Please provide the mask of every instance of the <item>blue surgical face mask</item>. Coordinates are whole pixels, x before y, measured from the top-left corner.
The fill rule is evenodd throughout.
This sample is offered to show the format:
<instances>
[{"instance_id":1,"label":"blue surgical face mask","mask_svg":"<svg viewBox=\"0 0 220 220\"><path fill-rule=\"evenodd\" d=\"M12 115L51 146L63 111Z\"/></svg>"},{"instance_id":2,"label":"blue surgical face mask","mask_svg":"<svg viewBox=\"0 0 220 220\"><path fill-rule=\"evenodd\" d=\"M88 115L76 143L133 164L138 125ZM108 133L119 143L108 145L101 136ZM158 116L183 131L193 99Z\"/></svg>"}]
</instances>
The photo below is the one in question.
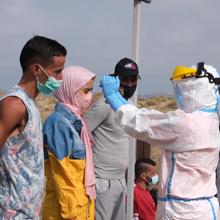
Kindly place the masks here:
<instances>
[{"instance_id":1,"label":"blue surgical face mask","mask_svg":"<svg viewBox=\"0 0 220 220\"><path fill-rule=\"evenodd\" d=\"M37 77L37 88L39 92L45 95L50 95L58 89L62 83L62 80L58 80L51 76L48 76L48 75L44 69L39 65L40 68L48 78L46 82L44 83L46 84L42 84L38 79Z\"/></svg>"},{"instance_id":2,"label":"blue surgical face mask","mask_svg":"<svg viewBox=\"0 0 220 220\"><path fill-rule=\"evenodd\" d=\"M151 181L148 181L149 184L157 184L159 181L159 177L160 176L156 175L152 177L151 176Z\"/></svg>"}]
</instances>

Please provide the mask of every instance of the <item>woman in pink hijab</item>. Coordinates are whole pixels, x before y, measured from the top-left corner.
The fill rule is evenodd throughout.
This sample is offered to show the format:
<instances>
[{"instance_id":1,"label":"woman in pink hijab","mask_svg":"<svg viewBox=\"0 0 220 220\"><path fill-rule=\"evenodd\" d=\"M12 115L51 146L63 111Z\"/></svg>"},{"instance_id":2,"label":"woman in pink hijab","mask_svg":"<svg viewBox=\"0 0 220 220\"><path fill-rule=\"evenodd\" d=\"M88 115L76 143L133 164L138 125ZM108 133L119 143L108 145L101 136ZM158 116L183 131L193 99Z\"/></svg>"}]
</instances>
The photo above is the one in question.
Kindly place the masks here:
<instances>
[{"instance_id":1,"label":"woman in pink hijab","mask_svg":"<svg viewBox=\"0 0 220 220\"><path fill-rule=\"evenodd\" d=\"M94 170L92 156L92 147L90 135L83 117L83 113L91 106L93 83L95 79L95 74L85 68L77 66L72 66L64 69L62 73L63 79L62 84L59 89L55 92L54 96L59 100L55 107L55 111L49 116L45 123L43 128L45 151L45 171L47 179L45 200L43 214L43 219L54 219L58 220L62 219L81 220L94 220L94 214L95 184Z\"/></svg>"}]
</instances>

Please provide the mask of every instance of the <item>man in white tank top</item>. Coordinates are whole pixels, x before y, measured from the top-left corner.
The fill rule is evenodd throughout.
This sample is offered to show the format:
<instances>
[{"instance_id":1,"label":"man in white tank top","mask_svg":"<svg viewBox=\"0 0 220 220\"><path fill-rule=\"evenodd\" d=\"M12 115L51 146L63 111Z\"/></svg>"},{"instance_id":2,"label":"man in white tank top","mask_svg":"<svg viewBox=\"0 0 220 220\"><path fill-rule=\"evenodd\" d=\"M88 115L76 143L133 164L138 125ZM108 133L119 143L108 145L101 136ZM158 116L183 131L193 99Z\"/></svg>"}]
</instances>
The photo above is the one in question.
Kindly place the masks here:
<instances>
[{"instance_id":1,"label":"man in white tank top","mask_svg":"<svg viewBox=\"0 0 220 220\"><path fill-rule=\"evenodd\" d=\"M41 119L35 103L35 99L39 93L48 94L53 92L59 87L61 78L61 72L64 66L66 53L66 49L56 41L40 36L33 36L24 46L20 55L20 62L23 73L20 82L9 91L0 101L0 219L14 219L18 220L29 219L39 219L42 203L44 187L44 168L43 147Z\"/></svg>"}]
</instances>

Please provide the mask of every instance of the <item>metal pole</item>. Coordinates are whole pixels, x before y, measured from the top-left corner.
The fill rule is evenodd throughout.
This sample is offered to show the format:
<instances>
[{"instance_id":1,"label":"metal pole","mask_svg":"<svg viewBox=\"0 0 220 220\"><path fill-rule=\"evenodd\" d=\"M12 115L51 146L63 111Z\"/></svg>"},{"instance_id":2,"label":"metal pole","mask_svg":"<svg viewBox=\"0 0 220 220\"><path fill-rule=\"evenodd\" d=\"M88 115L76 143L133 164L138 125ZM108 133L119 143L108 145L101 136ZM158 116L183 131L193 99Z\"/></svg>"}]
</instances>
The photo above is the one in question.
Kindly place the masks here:
<instances>
[{"instance_id":1,"label":"metal pole","mask_svg":"<svg viewBox=\"0 0 220 220\"><path fill-rule=\"evenodd\" d=\"M128 172L128 176L127 191L128 189L127 196L127 215L126 219L128 220L132 220L133 218L133 201L134 181L134 169L136 158L136 139L132 138L130 138L129 149L129 161ZM139 43L140 23L140 14L141 4L140 0L134 0L133 18L132 35L132 58L138 65L139 57ZM133 103L137 106L138 89L139 88L137 88L135 93L132 98Z\"/></svg>"}]
</instances>

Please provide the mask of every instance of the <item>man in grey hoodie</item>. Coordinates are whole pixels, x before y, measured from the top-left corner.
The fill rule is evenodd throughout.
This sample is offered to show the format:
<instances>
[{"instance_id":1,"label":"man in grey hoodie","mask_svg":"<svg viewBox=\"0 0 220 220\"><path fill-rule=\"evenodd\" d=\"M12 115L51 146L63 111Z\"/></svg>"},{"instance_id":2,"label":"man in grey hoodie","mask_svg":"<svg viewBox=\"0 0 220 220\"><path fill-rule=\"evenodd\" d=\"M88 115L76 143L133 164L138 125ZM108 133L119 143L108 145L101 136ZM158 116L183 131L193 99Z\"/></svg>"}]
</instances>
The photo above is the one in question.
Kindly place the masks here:
<instances>
[{"instance_id":1,"label":"man in grey hoodie","mask_svg":"<svg viewBox=\"0 0 220 220\"><path fill-rule=\"evenodd\" d=\"M93 149L94 163L96 179L96 191L97 195L95 207L95 216L96 220L125 220L125 201L126 189L125 174L128 164L129 139L127 134L116 124L114 118L115 114L108 103L104 102L106 98L102 97L94 103L87 115L88 124L95 140L95 145ZM115 66L114 76L118 76L120 80L120 90L124 98L128 100L134 93L136 89L139 77L137 64L132 60L128 58L123 58Z\"/></svg>"}]
</instances>

